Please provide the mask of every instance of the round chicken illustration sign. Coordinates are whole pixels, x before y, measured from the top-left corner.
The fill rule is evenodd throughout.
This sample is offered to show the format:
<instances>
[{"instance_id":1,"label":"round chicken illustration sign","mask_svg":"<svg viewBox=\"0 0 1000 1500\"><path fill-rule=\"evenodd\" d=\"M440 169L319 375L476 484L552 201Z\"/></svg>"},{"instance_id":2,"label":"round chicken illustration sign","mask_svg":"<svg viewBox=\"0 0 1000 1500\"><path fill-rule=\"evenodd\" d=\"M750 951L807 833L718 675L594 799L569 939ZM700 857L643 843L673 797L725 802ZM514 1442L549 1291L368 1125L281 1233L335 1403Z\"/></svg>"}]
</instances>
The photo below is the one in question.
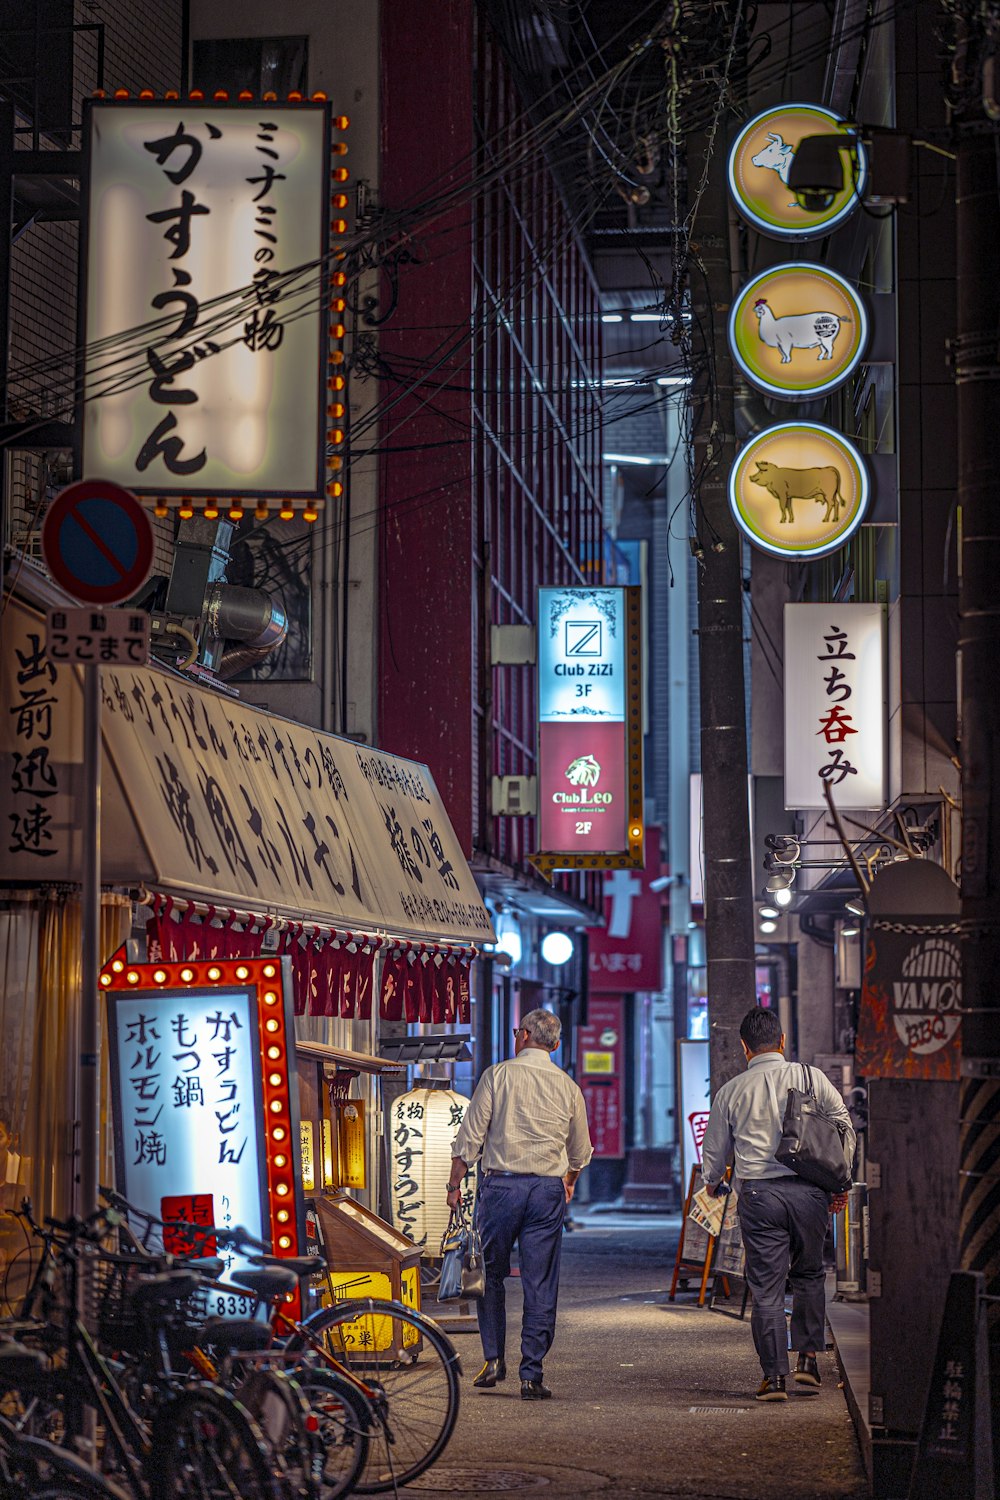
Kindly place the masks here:
<instances>
[{"instance_id":1,"label":"round chicken illustration sign","mask_svg":"<svg viewBox=\"0 0 1000 1500\"><path fill-rule=\"evenodd\" d=\"M729 483L730 503L736 523L754 545L777 556L813 559L841 548L862 522L869 502L869 480L864 460L851 442L825 425L805 423L786 423L764 430L746 444L731 468Z\"/></svg>"},{"instance_id":2,"label":"round chicken illustration sign","mask_svg":"<svg viewBox=\"0 0 1000 1500\"><path fill-rule=\"evenodd\" d=\"M868 319L862 299L838 273L805 262L776 266L751 280L732 306L729 323L729 343L733 359L749 381L768 395L791 400L808 400L830 392L847 380L862 360L868 336Z\"/></svg>"},{"instance_id":3,"label":"round chicken illustration sign","mask_svg":"<svg viewBox=\"0 0 1000 1500\"><path fill-rule=\"evenodd\" d=\"M802 239L828 233L852 213L861 201L867 174L866 150L853 134L848 136L841 116L812 104L785 104L760 113L742 129L730 152L728 173L730 191L741 215L760 232L777 239ZM839 154L844 182L839 189L814 200L817 206L804 208L788 185L789 174L796 151L806 137L821 135L842 136L844 148Z\"/></svg>"}]
</instances>

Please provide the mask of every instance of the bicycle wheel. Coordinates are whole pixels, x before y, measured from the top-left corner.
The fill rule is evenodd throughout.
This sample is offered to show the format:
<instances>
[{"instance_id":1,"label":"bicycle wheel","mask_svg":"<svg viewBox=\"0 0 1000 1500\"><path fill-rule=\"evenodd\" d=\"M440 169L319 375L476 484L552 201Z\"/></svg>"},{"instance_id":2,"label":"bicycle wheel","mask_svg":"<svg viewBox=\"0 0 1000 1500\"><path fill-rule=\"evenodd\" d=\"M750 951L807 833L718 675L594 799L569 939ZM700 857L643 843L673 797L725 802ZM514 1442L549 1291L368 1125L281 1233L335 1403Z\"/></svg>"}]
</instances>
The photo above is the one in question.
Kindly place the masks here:
<instances>
[{"instance_id":1,"label":"bicycle wheel","mask_svg":"<svg viewBox=\"0 0 1000 1500\"><path fill-rule=\"evenodd\" d=\"M322 1500L335 1500L353 1491L367 1461L369 1445L369 1431L376 1421L371 1406L343 1375L326 1368L303 1365L295 1369L295 1379L319 1424L319 1433L324 1453L319 1486Z\"/></svg>"},{"instance_id":2,"label":"bicycle wheel","mask_svg":"<svg viewBox=\"0 0 1000 1500\"><path fill-rule=\"evenodd\" d=\"M432 1320L398 1302L359 1298L318 1310L303 1327L320 1340L326 1356L363 1382L377 1418L369 1433L368 1454L355 1488L357 1493L380 1493L408 1483L426 1470L444 1452L458 1416L460 1362L451 1341ZM288 1352L302 1352L310 1347L306 1333L294 1333L286 1345Z\"/></svg>"},{"instance_id":3,"label":"bicycle wheel","mask_svg":"<svg viewBox=\"0 0 1000 1500\"><path fill-rule=\"evenodd\" d=\"M284 1488L290 1499L303 1496L307 1500L321 1500L322 1486L323 1450L318 1429L318 1422L299 1380L298 1374L269 1368L242 1367L242 1361L234 1373L242 1372L242 1377L233 1389L237 1400L259 1427L271 1452L282 1457L285 1469Z\"/></svg>"},{"instance_id":4,"label":"bicycle wheel","mask_svg":"<svg viewBox=\"0 0 1000 1500\"><path fill-rule=\"evenodd\" d=\"M152 1500L283 1500L280 1479L284 1468L279 1455L270 1451L260 1428L236 1399L217 1387L207 1386L187 1389L160 1409L153 1422L151 1453L146 1465Z\"/></svg>"}]
</instances>

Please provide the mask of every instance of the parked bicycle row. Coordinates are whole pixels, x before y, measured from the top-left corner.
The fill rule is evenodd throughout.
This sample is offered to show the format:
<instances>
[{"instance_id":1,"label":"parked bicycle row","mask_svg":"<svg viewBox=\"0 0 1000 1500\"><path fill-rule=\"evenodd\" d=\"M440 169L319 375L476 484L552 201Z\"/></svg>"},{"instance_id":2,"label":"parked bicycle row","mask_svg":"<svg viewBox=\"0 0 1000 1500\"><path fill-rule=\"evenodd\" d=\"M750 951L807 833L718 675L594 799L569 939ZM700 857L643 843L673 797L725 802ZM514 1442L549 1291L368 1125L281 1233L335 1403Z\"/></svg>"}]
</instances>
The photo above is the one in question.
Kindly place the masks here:
<instances>
[{"instance_id":1,"label":"parked bicycle row","mask_svg":"<svg viewBox=\"0 0 1000 1500\"><path fill-rule=\"evenodd\" d=\"M20 1296L7 1282L9 1316L0 1320L0 1493L48 1500L333 1500L350 1493L394 1493L433 1464L449 1442L458 1415L460 1364L452 1343L433 1321L403 1303L368 1298L331 1300L321 1258L276 1258L241 1227L162 1222L102 1188L102 1208L85 1221L35 1223L27 1199L19 1212L32 1247Z\"/></svg>"}]
</instances>

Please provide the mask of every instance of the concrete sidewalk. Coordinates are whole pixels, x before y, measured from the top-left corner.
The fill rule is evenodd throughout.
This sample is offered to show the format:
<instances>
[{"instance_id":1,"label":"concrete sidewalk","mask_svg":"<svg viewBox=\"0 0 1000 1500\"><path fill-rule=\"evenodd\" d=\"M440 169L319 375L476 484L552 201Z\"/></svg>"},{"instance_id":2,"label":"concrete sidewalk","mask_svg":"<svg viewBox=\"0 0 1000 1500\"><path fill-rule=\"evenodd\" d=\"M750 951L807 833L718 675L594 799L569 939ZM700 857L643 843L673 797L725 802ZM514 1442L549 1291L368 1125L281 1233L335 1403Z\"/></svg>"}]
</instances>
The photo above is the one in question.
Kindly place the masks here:
<instances>
[{"instance_id":1,"label":"concrete sidewalk","mask_svg":"<svg viewBox=\"0 0 1000 1500\"><path fill-rule=\"evenodd\" d=\"M520 1401L517 1368L521 1298L517 1278L508 1282L508 1380L488 1393L474 1390L470 1381L482 1363L477 1334L456 1334L465 1372L458 1428L440 1463L406 1492L458 1495L541 1490L550 1495L628 1494L687 1497L691 1500L799 1500L867 1500L868 1487L833 1354L820 1356L823 1388L817 1395L804 1395L790 1381L786 1404L757 1404L752 1398L760 1377L747 1319L667 1300L680 1219L643 1215L579 1215L580 1228L565 1237L559 1323L544 1375L554 1394L550 1402L531 1404Z\"/></svg>"}]
</instances>

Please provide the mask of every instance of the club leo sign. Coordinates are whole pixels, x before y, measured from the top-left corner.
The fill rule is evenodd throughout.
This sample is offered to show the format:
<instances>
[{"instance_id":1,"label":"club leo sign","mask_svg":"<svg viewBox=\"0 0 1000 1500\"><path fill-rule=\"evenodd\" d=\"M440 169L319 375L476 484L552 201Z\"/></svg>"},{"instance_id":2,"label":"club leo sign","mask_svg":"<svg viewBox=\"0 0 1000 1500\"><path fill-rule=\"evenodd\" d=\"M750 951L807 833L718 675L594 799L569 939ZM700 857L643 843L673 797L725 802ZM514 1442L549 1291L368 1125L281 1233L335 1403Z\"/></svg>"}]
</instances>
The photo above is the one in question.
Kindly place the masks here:
<instances>
[{"instance_id":1,"label":"club leo sign","mask_svg":"<svg viewBox=\"0 0 1000 1500\"><path fill-rule=\"evenodd\" d=\"M783 104L758 114L742 130L731 148L728 166L729 190L741 216L765 235L779 239L804 239L826 234L848 217L861 202L867 175L867 160L863 145L852 135L847 137L843 118L814 104ZM788 175L797 147L806 136L827 135L843 137L845 149L840 153L845 184L824 208L813 210L802 209L788 183Z\"/></svg>"},{"instance_id":2,"label":"club leo sign","mask_svg":"<svg viewBox=\"0 0 1000 1500\"><path fill-rule=\"evenodd\" d=\"M764 430L744 446L731 468L729 482L730 507L737 525L754 545L776 556L814 559L841 548L865 518L869 497L869 478L864 460L851 442L828 427L812 423L786 423Z\"/></svg>"},{"instance_id":3,"label":"club leo sign","mask_svg":"<svg viewBox=\"0 0 1000 1500\"><path fill-rule=\"evenodd\" d=\"M868 318L862 299L840 275L823 267L794 263L774 267L751 280L732 306L729 323L729 345L734 360L747 379L762 392L786 400L808 400L828 393L847 381L862 359L868 339Z\"/></svg>"},{"instance_id":4,"label":"club leo sign","mask_svg":"<svg viewBox=\"0 0 1000 1500\"><path fill-rule=\"evenodd\" d=\"M538 826L541 854L532 861L541 869L643 865L639 590L634 588L545 588L538 590Z\"/></svg>"},{"instance_id":5,"label":"club leo sign","mask_svg":"<svg viewBox=\"0 0 1000 1500\"><path fill-rule=\"evenodd\" d=\"M785 806L794 810L818 809L825 807L824 786L829 785L838 808L880 810L886 804L886 718L885 611L879 604L786 604L784 622Z\"/></svg>"}]
</instances>

